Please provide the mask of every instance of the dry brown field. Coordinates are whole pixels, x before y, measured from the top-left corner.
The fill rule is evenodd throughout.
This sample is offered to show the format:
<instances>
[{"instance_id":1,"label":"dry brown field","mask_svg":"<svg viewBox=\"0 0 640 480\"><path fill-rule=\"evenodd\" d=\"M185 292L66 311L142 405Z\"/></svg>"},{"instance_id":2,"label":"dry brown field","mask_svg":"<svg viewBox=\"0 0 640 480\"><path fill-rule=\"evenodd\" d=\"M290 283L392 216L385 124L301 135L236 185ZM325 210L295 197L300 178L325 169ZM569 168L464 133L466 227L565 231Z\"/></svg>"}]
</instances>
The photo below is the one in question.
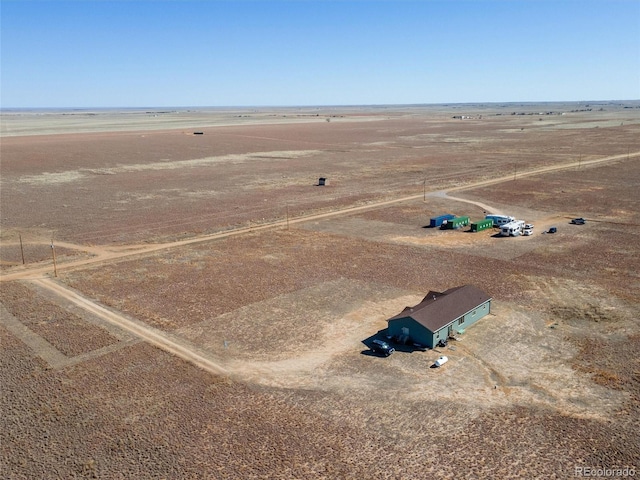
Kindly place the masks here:
<instances>
[{"instance_id":1,"label":"dry brown field","mask_svg":"<svg viewBox=\"0 0 640 480\"><path fill-rule=\"evenodd\" d=\"M3 478L206 478L214 479L461 478L575 478L575 467L640 469L640 388L639 255L640 113L638 101L599 104L475 105L214 111L3 114L1 181L0 386L0 472ZM440 290L471 283L493 296L492 313L444 348L422 351L402 348L386 359L369 354L363 341L384 330L387 320L431 290ZM446 212L481 219L489 211L509 213L536 225L531 237L499 238L493 230L476 233L425 228L431 216ZM444 353L450 360L442 369L429 368ZM586 225L569 225L572 217L586 217ZM317 186L319 177L329 178L328 186ZM541 233L555 225L557 234Z\"/></svg>"}]
</instances>

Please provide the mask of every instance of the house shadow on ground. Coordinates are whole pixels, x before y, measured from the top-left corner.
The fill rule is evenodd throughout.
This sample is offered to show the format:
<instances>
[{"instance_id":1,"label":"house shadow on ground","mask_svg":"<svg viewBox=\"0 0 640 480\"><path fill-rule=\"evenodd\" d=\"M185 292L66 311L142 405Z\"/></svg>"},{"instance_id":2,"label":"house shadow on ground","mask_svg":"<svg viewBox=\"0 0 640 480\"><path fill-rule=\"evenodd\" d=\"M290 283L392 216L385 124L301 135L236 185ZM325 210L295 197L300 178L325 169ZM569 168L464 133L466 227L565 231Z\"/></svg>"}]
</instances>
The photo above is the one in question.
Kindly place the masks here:
<instances>
[{"instance_id":1,"label":"house shadow on ground","mask_svg":"<svg viewBox=\"0 0 640 480\"><path fill-rule=\"evenodd\" d=\"M395 339L388 337L388 329L383 329L361 341L369 349L361 351L361 354L369 356L383 356L377 353L372 350L372 345L374 340L380 340L385 342L395 349L396 352L411 353L418 351L423 352L428 350L427 347L411 343L411 342L404 344L396 342Z\"/></svg>"}]
</instances>

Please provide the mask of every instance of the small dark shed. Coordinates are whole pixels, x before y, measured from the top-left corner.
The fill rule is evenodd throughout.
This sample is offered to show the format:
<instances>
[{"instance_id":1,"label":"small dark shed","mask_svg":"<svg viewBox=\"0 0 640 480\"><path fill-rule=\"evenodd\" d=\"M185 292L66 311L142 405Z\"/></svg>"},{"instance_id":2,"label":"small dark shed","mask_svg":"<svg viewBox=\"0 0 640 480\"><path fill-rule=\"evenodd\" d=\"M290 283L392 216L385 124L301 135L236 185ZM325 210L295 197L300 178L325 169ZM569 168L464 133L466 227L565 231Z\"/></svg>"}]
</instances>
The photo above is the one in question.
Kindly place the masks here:
<instances>
[{"instance_id":1,"label":"small dark shed","mask_svg":"<svg viewBox=\"0 0 640 480\"><path fill-rule=\"evenodd\" d=\"M318 186L324 186L328 184L328 182L327 178L323 177L320 177L318 181Z\"/></svg>"}]
</instances>

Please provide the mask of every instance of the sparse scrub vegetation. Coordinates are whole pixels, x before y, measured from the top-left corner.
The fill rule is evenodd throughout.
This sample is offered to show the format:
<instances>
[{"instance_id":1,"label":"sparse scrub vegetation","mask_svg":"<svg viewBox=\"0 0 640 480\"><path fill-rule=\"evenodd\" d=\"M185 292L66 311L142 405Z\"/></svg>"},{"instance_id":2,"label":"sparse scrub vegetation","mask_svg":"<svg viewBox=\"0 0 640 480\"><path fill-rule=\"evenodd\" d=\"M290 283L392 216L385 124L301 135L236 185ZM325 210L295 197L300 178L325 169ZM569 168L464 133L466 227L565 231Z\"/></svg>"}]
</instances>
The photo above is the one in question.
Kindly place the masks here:
<instances>
[{"instance_id":1,"label":"sparse scrub vegetation","mask_svg":"<svg viewBox=\"0 0 640 480\"><path fill-rule=\"evenodd\" d=\"M114 309L191 347L229 370L228 376L211 373L155 346L104 328L91 314L29 281L1 281L0 303L10 319L0 319L0 474L8 479L61 478L347 479L352 478L573 478L575 466L636 466L640 455L640 328L638 324L637 188L640 172L635 159L585 167L588 160L640 149L637 120L585 132L578 125L621 113L587 112L556 118L561 127L531 125L527 116L489 116L459 121L445 110L369 111L364 121L339 115L315 124L214 126L196 138L179 131L41 136L3 139L2 246L3 274L22 271L16 233L32 229L27 251L46 265L51 231L79 247L61 249L61 264L89 254L122 251L137 242L167 241L285 218L315 212L397 196L417 195L414 201L133 256L62 269L56 281L73 288L90 301ZM478 285L493 297L492 313L440 351L397 352L387 359L369 355L362 341L387 326L385 320L426 293L469 283ZM421 228L436 213L484 215L483 207L442 197L422 198L425 176L434 190L502 175L518 162L519 172L576 158L581 147L583 166L454 193L535 222L535 235L503 240L486 233L444 232ZM40 338L71 362L62 366L50 364L24 335ZM47 154L60 174L48 184L38 159ZM21 199L38 194L50 200L37 211ZM428 368L444 352L451 360L443 369ZM588 219L586 226L570 226L568 219L580 215ZM314 185L319 175L328 175L330 184L322 189ZM559 227L555 235L539 234L553 224Z\"/></svg>"}]
</instances>

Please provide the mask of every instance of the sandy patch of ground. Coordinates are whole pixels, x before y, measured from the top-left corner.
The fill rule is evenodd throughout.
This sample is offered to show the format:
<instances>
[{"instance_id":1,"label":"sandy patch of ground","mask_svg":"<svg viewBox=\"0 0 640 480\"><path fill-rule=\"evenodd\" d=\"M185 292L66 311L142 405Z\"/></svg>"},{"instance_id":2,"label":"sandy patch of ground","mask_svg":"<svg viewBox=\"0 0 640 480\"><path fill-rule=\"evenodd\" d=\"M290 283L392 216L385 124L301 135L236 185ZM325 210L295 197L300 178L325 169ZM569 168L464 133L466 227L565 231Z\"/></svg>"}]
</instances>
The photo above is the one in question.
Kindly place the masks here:
<instances>
[{"instance_id":1,"label":"sandy patch of ground","mask_svg":"<svg viewBox=\"0 0 640 480\"><path fill-rule=\"evenodd\" d=\"M112 175L125 174L134 172L171 170L198 167L209 166L219 163L225 163L236 165L251 161L259 161L265 158L275 160L285 160L304 157L317 154L318 151L309 150L305 151L282 151L260 152L245 154L237 154L178 161L165 161L139 164L120 165L116 167L96 169L85 169L63 172L50 173L46 172L38 175L20 177L17 182L35 185L43 185L75 182L88 176L97 175Z\"/></svg>"}]
</instances>

